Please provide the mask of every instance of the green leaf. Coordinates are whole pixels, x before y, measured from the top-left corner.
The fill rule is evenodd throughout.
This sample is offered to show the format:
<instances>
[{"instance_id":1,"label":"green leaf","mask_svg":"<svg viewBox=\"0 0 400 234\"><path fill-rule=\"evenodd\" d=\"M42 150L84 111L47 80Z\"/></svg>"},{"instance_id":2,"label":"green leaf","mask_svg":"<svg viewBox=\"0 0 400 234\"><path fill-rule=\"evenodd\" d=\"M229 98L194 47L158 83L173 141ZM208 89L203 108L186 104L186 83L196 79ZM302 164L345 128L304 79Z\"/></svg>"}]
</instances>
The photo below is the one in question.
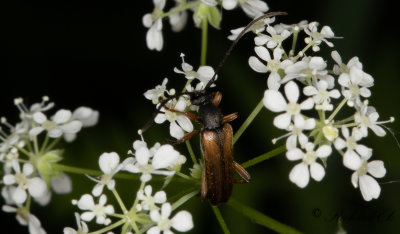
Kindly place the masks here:
<instances>
[{"instance_id":1,"label":"green leaf","mask_svg":"<svg viewBox=\"0 0 400 234\"><path fill-rule=\"evenodd\" d=\"M220 29L220 23L222 18L220 13L218 9L219 8L213 7L208 7L208 12L207 17L208 21L214 28L219 29Z\"/></svg>"}]
</instances>

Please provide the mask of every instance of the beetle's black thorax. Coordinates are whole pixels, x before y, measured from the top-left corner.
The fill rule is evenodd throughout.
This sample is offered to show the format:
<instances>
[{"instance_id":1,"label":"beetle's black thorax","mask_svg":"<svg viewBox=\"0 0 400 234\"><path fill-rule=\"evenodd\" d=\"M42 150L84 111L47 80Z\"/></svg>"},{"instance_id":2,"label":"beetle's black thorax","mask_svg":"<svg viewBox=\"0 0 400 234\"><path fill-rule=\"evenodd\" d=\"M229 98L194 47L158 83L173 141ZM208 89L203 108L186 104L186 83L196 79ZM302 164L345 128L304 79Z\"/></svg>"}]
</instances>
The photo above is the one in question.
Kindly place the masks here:
<instances>
[{"instance_id":1,"label":"beetle's black thorax","mask_svg":"<svg viewBox=\"0 0 400 234\"><path fill-rule=\"evenodd\" d=\"M203 125L203 128L206 129L213 130L219 128L223 126L223 116L221 110L217 107L210 103L207 104L199 106L199 111L198 111L200 119Z\"/></svg>"}]
</instances>

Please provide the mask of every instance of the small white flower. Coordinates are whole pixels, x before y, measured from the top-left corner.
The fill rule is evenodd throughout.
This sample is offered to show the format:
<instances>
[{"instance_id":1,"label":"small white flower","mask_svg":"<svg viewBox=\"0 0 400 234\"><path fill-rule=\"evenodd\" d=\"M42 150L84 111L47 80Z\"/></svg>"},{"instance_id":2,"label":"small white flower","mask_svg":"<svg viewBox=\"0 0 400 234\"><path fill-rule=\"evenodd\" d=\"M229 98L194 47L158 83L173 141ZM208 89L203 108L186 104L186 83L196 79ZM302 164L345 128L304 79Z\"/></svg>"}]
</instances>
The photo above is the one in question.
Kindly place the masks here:
<instances>
[{"instance_id":1,"label":"small white flower","mask_svg":"<svg viewBox=\"0 0 400 234\"><path fill-rule=\"evenodd\" d=\"M152 221L156 222L157 226L151 227L147 232L147 234L157 234L161 232L166 233L174 233L169 229L173 228L178 231L183 232L187 232L193 228L193 224L192 217L190 213L186 211L181 211L176 214L172 219L168 219L171 213L171 205L168 203L164 203L161 208L161 214L159 210L151 210L150 215Z\"/></svg>"},{"instance_id":2,"label":"small white flower","mask_svg":"<svg viewBox=\"0 0 400 234\"><path fill-rule=\"evenodd\" d=\"M333 43L330 42L326 39L335 38L333 32L329 26L323 26L320 32L318 32L318 22L312 22L304 29L305 33L309 35L310 36L305 39L306 44L313 43L313 48L312 46L313 51L319 51L319 46L322 42L322 41L326 43L329 47L333 47Z\"/></svg>"},{"instance_id":3,"label":"small white flower","mask_svg":"<svg viewBox=\"0 0 400 234\"><path fill-rule=\"evenodd\" d=\"M281 78L278 72L282 69L283 70L290 65L294 64L292 61L288 60L281 61L283 51L279 48L275 48L273 51L273 60L271 57L268 49L262 46L256 46L255 49L256 54L263 60L267 62L265 66L256 56L251 56L248 61L251 68L257 72L262 73L270 72L270 75L268 76L267 83L268 89L278 90L280 86L280 82Z\"/></svg>"},{"instance_id":4,"label":"small white flower","mask_svg":"<svg viewBox=\"0 0 400 234\"><path fill-rule=\"evenodd\" d=\"M13 171L14 169L15 174L7 174L3 177L3 181L5 185L12 185L16 184L17 186L13 191L12 198L16 204L21 204L25 202L27 198L27 194L26 189L33 198L39 198L45 195L47 191L47 186L45 181L39 177L28 178L34 173L34 168L31 164L27 163L23 165L23 169L21 172L20 166L17 160L14 160L12 163Z\"/></svg>"},{"instance_id":5,"label":"small white flower","mask_svg":"<svg viewBox=\"0 0 400 234\"><path fill-rule=\"evenodd\" d=\"M325 171L322 165L315 161L319 158L326 158L331 154L332 150L330 146L326 145L322 145L316 150L314 150L314 144L309 142L304 145L306 152L304 152L298 148L295 148L287 151L286 155L289 160L293 161L302 159L302 162L296 165L291 171L289 175L289 179L298 186L302 188L306 187L309 181L310 174L313 179L317 181L321 181L325 174Z\"/></svg>"},{"instance_id":6,"label":"small white flower","mask_svg":"<svg viewBox=\"0 0 400 234\"><path fill-rule=\"evenodd\" d=\"M46 129L48 136L52 138L56 138L60 137L65 133L70 134L74 134L81 130L82 124L80 121L75 120L71 120L72 114L69 110L60 109L62 110L57 111L55 115L49 121L47 118L42 112L37 112L33 115L33 119L36 123L40 125L40 126L32 128L29 132L29 136L36 136Z\"/></svg>"},{"instance_id":7,"label":"small white flower","mask_svg":"<svg viewBox=\"0 0 400 234\"><path fill-rule=\"evenodd\" d=\"M274 26L277 31L283 31L285 29L291 32L292 33L296 32L297 34L300 31L304 30L308 25L308 21L307 20L303 20L299 22L300 23L289 25L281 23L277 25Z\"/></svg>"},{"instance_id":8,"label":"small white flower","mask_svg":"<svg viewBox=\"0 0 400 234\"><path fill-rule=\"evenodd\" d=\"M23 100L22 98L16 98L14 99L14 103L19 110L20 112L20 118L24 120L26 120L26 118L31 118L33 114L34 114L37 112L44 112L50 109L54 106L54 103L52 102L48 103L49 99L49 97L45 96L43 97L42 98L42 102L33 104L28 108L24 105Z\"/></svg>"},{"instance_id":9,"label":"small white flower","mask_svg":"<svg viewBox=\"0 0 400 234\"><path fill-rule=\"evenodd\" d=\"M97 124L99 116L99 112L88 107L83 106L78 108L72 113L71 121L72 121L76 120L82 123L82 127L91 127ZM64 138L67 142L71 142L75 139L77 134L75 133L69 133L65 132L64 134Z\"/></svg>"},{"instance_id":10,"label":"small white flower","mask_svg":"<svg viewBox=\"0 0 400 234\"><path fill-rule=\"evenodd\" d=\"M311 109L314 105L313 99L309 98L305 100L299 104L297 102L300 94L299 89L296 83L292 81L286 84L284 88L286 96L289 102L286 101L283 95L279 91L275 90L266 90L264 94L263 102L265 107L270 110L274 112L285 112L275 117L273 122L275 126L281 129L287 129L291 123L292 117L295 121L298 117L299 121L304 121L304 117L300 113L301 110L307 110Z\"/></svg>"},{"instance_id":11,"label":"small white flower","mask_svg":"<svg viewBox=\"0 0 400 234\"><path fill-rule=\"evenodd\" d=\"M163 107L160 110L161 113L157 114L157 115L154 120L156 123L160 124L166 121L167 119L170 123L170 135L176 139L180 139L184 136L185 132L192 132L193 130L193 125L189 118L186 116L182 114L167 110ZM178 101L175 103L173 103L177 100L171 100L173 101L167 103L166 105L171 109L184 112L186 108L188 103L186 99L184 97L180 97Z\"/></svg>"},{"instance_id":12,"label":"small white flower","mask_svg":"<svg viewBox=\"0 0 400 234\"><path fill-rule=\"evenodd\" d=\"M63 172L60 176L56 177L52 177L50 183L51 181L51 186L55 193L56 192L58 194L66 194L71 192L72 190L72 182L69 176L64 173Z\"/></svg>"},{"instance_id":13,"label":"small white flower","mask_svg":"<svg viewBox=\"0 0 400 234\"><path fill-rule=\"evenodd\" d=\"M82 210L87 210L87 211L81 214L81 219L85 221L91 221L95 216L96 218L96 223L98 224L102 224L107 225L111 223L111 221L108 217L107 219L106 216L114 213L114 209L112 205L105 205L107 201L107 197L104 194L100 196L98 204L95 204L92 195L88 194L83 194L77 203L77 206Z\"/></svg>"},{"instance_id":14,"label":"small white flower","mask_svg":"<svg viewBox=\"0 0 400 234\"><path fill-rule=\"evenodd\" d=\"M161 51L162 47L163 47L162 24L162 18L159 16L164 12L162 11L165 6L165 0L153 0L155 7L152 13L148 13L144 15L142 21L144 26L148 28L149 28L146 35L146 41L147 45L150 50L154 50Z\"/></svg>"},{"instance_id":15,"label":"small white flower","mask_svg":"<svg viewBox=\"0 0 400 234\"><path fill-rule=\"evenodd\" d=\"M29 212L26 208L22 207L20 207L16 208L11 206L5 205L3 205L2 209L4 212L11 213L17 213L16 218L19 223L24 226L28 226L29 233L32 234L46 234L46 231L42 228L40 220L34 215L30 213Z\"/></svg>"},{"instance_id":16,"label":"small white flower","mask_svg":"<svg viewBox=\"0 0 400 234\"><path fill-rule=\"evenodd\" d=\"M159 169L167 168L174 164L179 158L179 152L173 149L172 145L164 145L160 146L157 144L149 150L146 145L137 143L135 143L139 141L135 141L134 146L136 146L135 150L135 157L136 161L133 163L127 164L123 169L132 173L142 173L140 179L142 182L146 182L152 179L151 174L156 174L169 176L174 174L176 171L162 170Z\"/></svg>"},{"instance_id":17,"label":"small white flower","mask_svg":"<svg viewBox=\"0 0 400 234\"><path fill-rule=\"evenodd\" d=\"M110 152L112 153L103 153L99 158L99 165L102 172L104 173L99 180L95 179L96 178L88 177L97 182L95 186L92 191L92 193L95 197L100 196L103 191L104 186L106 186L110 190L114 189L115 185L115 181L113 178L114 175L122 169L128 164L134 162L134 158L130 157L126 159L121 163L120 164L120 159L118 154L114 152Z\"/></svg>"},{"instance_id":18,"label":"small white flower","mask_svg":"<svg viewBox=\"0 0 400 234\"><path fill-rule=\"evenodd\" d=\"M213 68L210 66L200 66L197 71L194 71L192 66L184 61L184 54L181 54L182 62L181 66L183 70L179 70L179 69L175 67L174 70L175 72L180 74L184 74L186 79L194 79L194 78L198 79L201 83L206 84L211 80L215 73Z\"/></svg>"},{"instance_id":19,"label":"small white flower","mask_svg":"<svg viewBox=\"0 0 400 234\"><path fill-rule=\"evenodd\" d=\"M267 48L272 49L276 48L281 46L283 41L288 38L291 34L288 30L284 29L283 31L279 32L273 26L269 26L265 29L269 34L270 35L261 34L254 38L255 44L259 46L266 45Z\"/></svg>"},{"instance_id":20,"label":"small white flower","mask_svg":"<svg viewBox=\"0 0 400 234\"><path fill-rule=\"evenodd\" d=\"M308 142L308 137L302 132L305 130L309 130L307 131L314 129L316 125L316 123L315 119L311 118L305 120L301 118L296 118L293 124L290 125L288 130L289 130L291 135L288 138L286 142L286 146L287 150L291 149L296 148L297 144L298 141L300 145L306 145L304 144Z\"/></svg>"},{"instance_id":21,"label":"small white flower","mask_svg":"<svg viewBox=\"0 0 400 234\"><path fill-rule=\"evenodd\" d=\"M285 70L285 77L281 81L281 83L285 83L292 79L296 78L301 81L304 81L306 77L311 77L315 80L325 80L328 84L328 89L332 89L334 86L334 79L332 76L328 75L328 71L326 69L327 65L325 61L324 61L322 57L304 57L302 60L297 62L292 65L287 66Z\"/></svg>"},{"instance_id":22,"label":"small white flower","mask_svg":"<svg viewBox=\"0 0 400 234\"><path fill-rule=\"evenodd\" d=\"M362 162L360 156L365 158L369 158L372 154L372 149L365 146L357 143L362 137L360 131L356 128L352 128L352 134L350 135L348 128L342 126L342 134L345 139L340 138L340 137L336 139L334 144L337 150L341 150L345 148L347 149L343 156L343 164L348 168L352 170L357 170L361 166Z\"/></svg>"},{"instance_id":23,"label":"small white flower","mask_svg":"<svg viewBox=\"0 0 400 234\"><path fill-rule=\"evenodd\" d=\"M151 210L149 211L159 208L155 205L158 204L162 204L166 202L166 193L163 191L159 191L154 194L154 196L150 195L152 194L152 189L151 185L147 185L144 189L145 190L139 190L137 194L137 198L141 201L140 205L140 209L141 208L145 210Z\"/></svg>"},{"instance_id":24,"label":"small white flower","mask_svg":"<svg viewBox=\"0 0 400 234\"><path fill-rule=\"evenodd\" d=\"M249 17L254 18L258 17L262 15L269 10L269 8L267 4L263 1L259 0L238 0L238 2L243 11L249 16ZM223 0L223 2L226 1L233 1L231 0Z\"/></svg>"},{"instance_id":25,"label":"small white flower","mask_svg":"<svg viewBox=\"0 0 400 234\"><path fill-rule=\"evenodd\" d=\"M368 102L366 100L363 105L359 111L357 111L354 117L355 122L360 124L359 125L359 129L363 137L367 137L368 135L368 128L369 128L378 136L382 137L386 135L386 133L384 129L380 126L379 125L394 121L393 117L388 121L378 121L379 115L374 107L368 106Z\"/></svg>"},{"instance_id":26,"label":"small white flower","mask_svg":"<svg viewBox=\"0 0 400 234\"><path fill-rule=\"evenodd\" d=\"M363 197L365 201L369 201L373 199L377 199L379 197L381 189L377 181L373 177L377 178L381 178L385 176L386 172L383 161L379 160L376 160L369 162L366 161L370 158L368 157L362 159L363 160L360 167L352 174L351 180L354 187L356 188L360 185L360 190Z\"/></svg>"},{"instance_id":27,"label":"small white flower","mask_svg":"<svg viewBox=\"0 0 400 234\"><path fill-rule=\"evenodd\" d=\"M340 93L337 89L329 90L328 89L328 83L324 80L320 80L313 86L306 86L303 91L305 95L310 96L312 96L316 105L316 109L319 110L327 111L331 111L333 110L333 106L331 103L331 98L335 98L336 99L340 97Z\"/></svg>"},{"instance_id":28,"label":"small white flower","mask_svg":"<svg viewBox=\"0 0 400 234\"><path fill-rule=\"evenodd\" d=\"M69 227L65 227L63 231L64 234L87 234L89 231L87 224L85 222L81 221L80 215L78 213L74 213L76 220L76 221L78 228L77 230L74 229Z\"/></svg>"},{"instance_id":29,"label":"small white flower","mask_svg":"<svg viewBox=\"0 0 400 234\"><path fill-rule=\"evenodd\" d=\"M275 17L270 17L272 18L268 18L261 20L260 20L252 25L245 33L251 31L255 34L258 34L265 30L265 26L268 25L268 26L274 22L275 21ZM245 28L245 26L230 30L231 34L231 35L228 36L228 39L234 41L232 40L236 40L239 35Z\"/></svg>"},{"instance_id":30,"label":"small white flower","mask_svg":"<svg viewBox=\"0 0 400 234\"><path fill-rule=\"evenodd\" d=\"M164 96L165 98L164 93L167 93L169 95L174 95L176 90L172 89L168 91L166 87L167 81L168 83L168 78L164 78L164 79L161 85L157 85L154 89L147 90L144 94L145 98L152 101L153 104L157 104L160 102L160 98Z\"/></svg>"}]
</instances>

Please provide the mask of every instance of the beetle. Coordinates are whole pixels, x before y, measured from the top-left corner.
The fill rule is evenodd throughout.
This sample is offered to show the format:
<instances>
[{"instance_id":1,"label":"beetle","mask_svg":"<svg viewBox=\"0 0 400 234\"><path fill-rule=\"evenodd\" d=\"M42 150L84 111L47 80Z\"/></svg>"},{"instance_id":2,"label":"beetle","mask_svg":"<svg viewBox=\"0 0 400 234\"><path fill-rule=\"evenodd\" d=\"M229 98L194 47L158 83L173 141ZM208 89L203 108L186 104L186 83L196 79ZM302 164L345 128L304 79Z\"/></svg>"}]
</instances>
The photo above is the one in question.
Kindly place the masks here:
<instances>
[{"instance_id":1,"label":"beetle","mask_svg":"<svg viewBox=\"0 0 400 234\"><path fill-rule=\"evenodd\" d=\"M273 12L264 15L253 20L245 27L232 44L226 53L225 56L218 66L216 71L213 76L203 89L190 92L184 92L179 95L172 95L161 101L159 106L150 121L140 130L143 132L150 126L155 116L163 106L167 110L185 115L193 121L200 122L203 126L201 130L195 130L187 134L181 139L176 142L179 143L186 141L193 137L196 133L200 132L200 143L204 161L202 172L201 191L201 196L202 200L208 199L212 205L216 205L227 202L231 194L234 183L246 183L250 182L251 176L242 166L233 160L233 131L232 127L229 123L238 117L238 113L234 113L224 116L219 106L223 95L218 91L214 91L211 85L215 82L217 73L221 68L232 50L241 37L250 29L250 27L260 20L278 15L284 15L284 12ZM190 99L191 104L199 107L197 116L190 112L179 111L166 106L166 102L183 95L188 95ZM234 170L238 173L242 179L234 179Z\"/></svg>"}]
</instances>

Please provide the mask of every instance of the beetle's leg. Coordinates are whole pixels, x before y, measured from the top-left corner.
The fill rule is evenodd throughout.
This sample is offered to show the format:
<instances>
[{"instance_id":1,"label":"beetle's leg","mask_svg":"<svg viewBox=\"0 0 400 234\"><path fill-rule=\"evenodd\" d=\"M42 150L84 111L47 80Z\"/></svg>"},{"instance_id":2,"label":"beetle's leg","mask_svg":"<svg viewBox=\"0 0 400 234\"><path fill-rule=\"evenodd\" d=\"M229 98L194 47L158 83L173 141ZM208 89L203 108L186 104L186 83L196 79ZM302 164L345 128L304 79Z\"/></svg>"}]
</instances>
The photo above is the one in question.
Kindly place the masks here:
<instances>
[{"instance_id":1,"label":"beetle's leg","mask_svg":"<svg viewBox=\"0 0 400 234\"><path fill-rule=\"evenodd\" d=\"M188 133L185 135L180 139L175 142L177 143L182 143L189 140L196 134L200 131L198 130L193 130L193 131Z\"/></svg>"},{"instance_id":2,"label":"beetle's leg","mask_svg":"<svg viewBox=\"0 0 400 234\"><path fill-rule=\"evenodd\" d=\"M184 115L190 119L194 121L199 122L199 121L196 115L190 112L185 112L169 108L170 107L164 106L165 109L171 112L179 113Z\"/></svg>"},{"instance_id":3,"label":"beetle's leg","mask_svg":"<svg viewBox=\"0 0 400 234\"><path fill-rule=\"evenodd\" d=\"M237 162L233 161L233 166L235 170L243 179L233 181L235 182L233 183L246 183L250 182L251 178L250 174L239 164Z\"/></svg>"},{"instance_id":4,"label":"beetle's leg","mask_svg":"<svg viewBox=\"0 0 400 234\"><path fill-rule=\"evenodd\" d=\"M202 172L201 193L201 197L202 201L205 201L206 200L207 192L207 184L206 179L205 166L203 166Z\"/></svg>"},{"instance_id":5,"label":"beetle's leg","mask_svg":"<svg viewBox=\"0 0 400 234\"><path fill-rule=\"evenodd\" d=\"M217 107L218 107L221 101L222 97L222 93L218 91L217 93L216 91L212 100L212 104Z\"/></svg>"},{"instance_id":6,"label":"beetle's leg","mask_svg":"<svg viewBox=\"0 0 400 234\"><path fill-rule=\"evenodd\" d=\"M238 112L236 112L231 114L230 114L223 117L224 124L225 123L230 122L234 120L238 117Z\"/></svg>"}]
</instances>

